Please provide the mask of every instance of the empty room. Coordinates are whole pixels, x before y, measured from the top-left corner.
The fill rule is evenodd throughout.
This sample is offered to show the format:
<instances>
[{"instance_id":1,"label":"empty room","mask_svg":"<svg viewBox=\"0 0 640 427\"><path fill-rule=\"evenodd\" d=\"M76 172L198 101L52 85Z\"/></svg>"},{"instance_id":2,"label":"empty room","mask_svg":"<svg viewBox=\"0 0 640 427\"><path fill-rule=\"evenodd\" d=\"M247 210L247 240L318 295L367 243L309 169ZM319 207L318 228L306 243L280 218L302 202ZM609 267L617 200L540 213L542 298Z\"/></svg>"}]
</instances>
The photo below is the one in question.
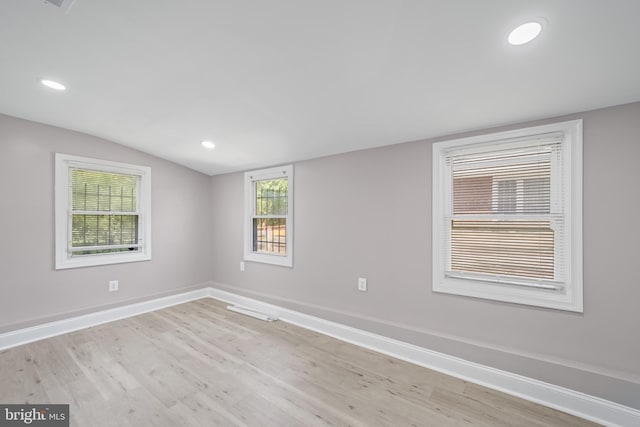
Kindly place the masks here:
<instances>
[{"instance_id":1,"label":"empty room","mask_svg":"<svg viewBox=\"0 0 640 427\"><path fill-rule=\"evenodd\" d=\"M1 0L0 13L0 426L640 426L640 282L634 268L640 257L640 4L634 0L251 0Z\"/></svg>"}]
</instances>

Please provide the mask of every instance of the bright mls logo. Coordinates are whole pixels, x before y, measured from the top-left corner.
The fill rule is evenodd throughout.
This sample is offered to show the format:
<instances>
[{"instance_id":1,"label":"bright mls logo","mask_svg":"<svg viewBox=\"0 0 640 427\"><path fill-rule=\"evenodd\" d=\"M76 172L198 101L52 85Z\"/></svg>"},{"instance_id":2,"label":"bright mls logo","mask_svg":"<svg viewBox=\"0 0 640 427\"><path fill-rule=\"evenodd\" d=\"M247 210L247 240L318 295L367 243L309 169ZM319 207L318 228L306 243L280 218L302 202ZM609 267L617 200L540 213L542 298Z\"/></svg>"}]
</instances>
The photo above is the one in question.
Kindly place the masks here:
<instances>
[{"instance_id":1,"label":"bright mls logo","mask_svg":"<svg viewBox=\"0 0 640 427\"><path fill-rule=\"evenodd\" d=\"M0 427L19 426L25 426L64 427L69 427L69 404L61 404L43 405L45 404L31 405L27 404L23 405L10 405L0 404Z\"/></svg>"}]
</instances>

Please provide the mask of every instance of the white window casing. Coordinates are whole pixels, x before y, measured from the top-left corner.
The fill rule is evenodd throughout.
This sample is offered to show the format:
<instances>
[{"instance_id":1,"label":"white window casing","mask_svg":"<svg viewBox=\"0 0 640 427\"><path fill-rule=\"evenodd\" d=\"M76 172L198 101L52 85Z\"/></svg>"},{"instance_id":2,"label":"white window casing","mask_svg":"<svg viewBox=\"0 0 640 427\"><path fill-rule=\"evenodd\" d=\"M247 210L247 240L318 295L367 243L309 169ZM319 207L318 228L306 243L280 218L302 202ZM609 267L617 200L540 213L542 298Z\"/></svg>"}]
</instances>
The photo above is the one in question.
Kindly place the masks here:
<instances>
[{"instance_id":1,"label":"white window casing","mask_svg":"<svg viewBox=\"0 0 640 427\"><path fill-rule=\"evenodd\" d=\"M55 153L55 269L63 269L151 260L151 169L148 167L71 155Z\"/></svg>"},{"instance_id":2,"label":"white window casing","mask_svg":"<svg viewBox=\"0 0 640 427\"><path fill-rule=\"evenodd\" d=\"M294 178L292 165L283 166L246 172L244 176L244 260L289 267L293 267L293 220L294 198Z\"/></svg>"},{"instance_id":3,"label":"white window casing","mask_svg":"<svg viewBox=\"0 0 640 427\"><path fill-rule=\"evenodd\" d=\"M582 255L582 120L564 122L433 143L433 183L432 194L433 268L432 289L439 292L579 312L583 312Z\"/></svg>"}]
</instances>

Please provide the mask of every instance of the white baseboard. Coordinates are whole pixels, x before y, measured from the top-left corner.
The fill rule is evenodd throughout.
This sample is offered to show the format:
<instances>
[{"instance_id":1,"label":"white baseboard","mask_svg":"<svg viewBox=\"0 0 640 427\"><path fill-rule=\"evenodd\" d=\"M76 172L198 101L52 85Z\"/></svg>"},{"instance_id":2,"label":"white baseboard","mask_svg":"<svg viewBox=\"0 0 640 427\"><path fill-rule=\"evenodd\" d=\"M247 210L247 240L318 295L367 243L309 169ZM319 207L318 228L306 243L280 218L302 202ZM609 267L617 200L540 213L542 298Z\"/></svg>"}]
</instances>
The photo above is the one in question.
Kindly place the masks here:
<instances>
[{"instance_id":1,"label":"white baseboard","mask_svg":"<svg viewBox=\"0 0 640 427\"><path fill-rule=\"evenodd\" d=\"M203 288L183 293L162 297L147 301L127 305L52 322L0 334L0 350L17 346L63 334L134 316L194 300L210 296L210 288Z\"/></svg>"},{"instance_id":2,"label":"white baseboard","mask_svg":"<svg viewBox=\"0 0 640 427\"><path fill-rule=\"evenodd\" d=\"M629 407L576 391L486 366L410 344L284 308L215 288L209 288L209 296L224 302L240 305L273 315L283 321L406 361L497 390L608 426L640 426L640 411Z\"/></svg>"},{"instance_id":3,"label":"white baseboard","mask_svg":"<svg viewBox=\"0 0 640 427\"><path fill-rule=\"evenodd\" d=\"M0 350L129 317L198 299L209 297L229 303L243 306L273 315L283 321L311 330L366 348L459 378L494 389L608 426L640 426L640 411L635 409L569 389L475 363L424 348L326 320L215 288L205 288L128 305L0 334Z\"/></svg>"}]
</instances>

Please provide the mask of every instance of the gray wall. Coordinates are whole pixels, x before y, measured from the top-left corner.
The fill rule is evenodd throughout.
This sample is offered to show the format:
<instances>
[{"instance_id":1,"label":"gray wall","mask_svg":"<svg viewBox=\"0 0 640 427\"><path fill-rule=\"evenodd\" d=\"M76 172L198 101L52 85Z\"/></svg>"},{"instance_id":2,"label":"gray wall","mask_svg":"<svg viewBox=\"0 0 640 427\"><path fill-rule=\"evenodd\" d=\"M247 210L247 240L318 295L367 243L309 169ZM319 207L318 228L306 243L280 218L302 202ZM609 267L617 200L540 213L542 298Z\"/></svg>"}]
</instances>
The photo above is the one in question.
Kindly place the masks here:
<instances>
[{"instance_id":1,"label":"gray wall","mask_svg":"<svg viewBox=\"0 0 640 427\"><path fill-rule=\"evenodd\" d=\"M207 282L211 277L210 261L211 257L210 222L212 207L210 196L210 177L146 154L85 134L0 115L0 273L0 332L95 310L184 291ZM54 266L54 152L146 165L152 167L152 261L55 271ZM120 291L108 293L108 280L119 279Z\"/></svg>"},{"instance_id":2,"label":"gray wall","mask_svg":"<svg viewBox=\"0 0 640 427\"><path fill-rule=\"evenodd\" d=\"M213 277L218 287L481 363L585 392L640 409L640 309L640 284L636 272L639 255L640 229L636 221L640 207L640 167L640 103L500 128L504 129L577 118L584 118L584 276L585 310L579 314L431 292L431 144L434 140L415 142L295 163L295 200L294 269L247 262L245 273L238 270L243 253L243 176L239 173L212 177L213 227ZM363 294L356 289L358 275L369 278L369 291Z\"/></svg>"}]
</instances>

